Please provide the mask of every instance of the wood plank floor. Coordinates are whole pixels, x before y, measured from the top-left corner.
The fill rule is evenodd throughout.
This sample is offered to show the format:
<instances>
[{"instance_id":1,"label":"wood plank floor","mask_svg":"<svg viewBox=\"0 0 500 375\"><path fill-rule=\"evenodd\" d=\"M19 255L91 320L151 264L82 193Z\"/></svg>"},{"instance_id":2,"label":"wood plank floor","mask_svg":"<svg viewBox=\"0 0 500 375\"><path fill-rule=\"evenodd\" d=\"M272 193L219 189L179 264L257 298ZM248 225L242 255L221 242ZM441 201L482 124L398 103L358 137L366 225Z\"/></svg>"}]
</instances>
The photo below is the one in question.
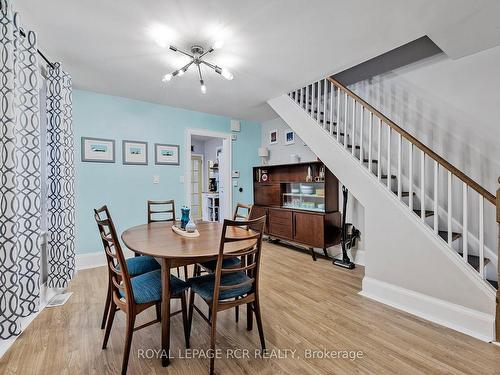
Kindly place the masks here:
<instances>
[{"instance_id":1,"label":"wood plank floor","mask_svg":"<svg viewBox=\"0 0 500 375\"><path fill-rule=\"evenodd\" d=\"M239 324L234 323L234 311L222 312L218 320L218 347L225 353L230 349L249 349L252 359L216 359L217 374L318 374L351 373L374 374L436 374L440 373L500 374L500 348L436 325L357 295L361 287L363 267L350 271L333 267L329 261L321 259L314 263L309 255L266 242L263 252L261 286L263 319L268 349L295 350L295 358L253 358L254 350L260 347L255 323L253 332L246 332L245 312L243 307ZM0 374L115 374L120 372L124 339L124 314L118 313L107 350L101 350L103 332L99 328L105 294L106 276L104 268L80 271L69 288L74 294L64 307L44 309L0 361ZM160 325L151 326L134 333L128 374L206 374L209 360L178 358L184 344L180 314L172 318L172 361L168 368L162 368L157 358L139 358L139 353L147 354L160 347ZM306 350L349 351L363 351L362 357L355 359L305 359ZM207 349L209 340L209 329L205 322L195 314L191 342L194 349ZM154 308L144 313L139 323L154 318Z\"/></svg>"}]
</instances>

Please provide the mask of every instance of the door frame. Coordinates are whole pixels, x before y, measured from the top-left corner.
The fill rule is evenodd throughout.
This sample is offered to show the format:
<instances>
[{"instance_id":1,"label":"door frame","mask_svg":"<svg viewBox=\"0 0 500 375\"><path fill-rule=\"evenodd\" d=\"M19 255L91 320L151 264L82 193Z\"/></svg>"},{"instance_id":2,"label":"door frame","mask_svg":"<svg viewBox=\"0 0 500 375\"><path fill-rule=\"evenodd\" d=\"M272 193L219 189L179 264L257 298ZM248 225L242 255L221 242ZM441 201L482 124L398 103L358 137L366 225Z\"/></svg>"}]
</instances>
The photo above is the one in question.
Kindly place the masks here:
<instances>
[{"instance_id":1,"label":"door frame","mask_svg":"<svg viewBox=\"0 0 500 375\"><path fill-rule=\"evenodd\" d=\"M225 190L224 199L224 218L231 218L232 212L232 198L233 194L232 181L232 137L231 133L227 133L207 130L203 129L199 129L187 128L186 133L185 148L186 152L185 161L185 173L186 197L185 201L187 206L191 208L191 184L189 180L191 175L191 145L192 147L191 139L193 135L204 136L215 138L221 138L223 142L223 152L227 157L227 164L225 162L223 174Z\"/></svg>"},{"instance_id":2,"label":"door frame","mask_svg":"<svg viewBox=\"0 0 500 375\"><path fill-rule=\"evenodd\" d=\"M201 183L199 191L200 190L201 191L199 199L201 203L199 207L199 218L200 220L203 216L203 202L204 204L203 197L203 190L205 186L204 183L205 183L204 179L205 175L204 168L204 155L202 154L195 153L191 153L191 156L190 161L192 161L192 156L197 157L201 159Z\"/></svg>"}]
</instances>

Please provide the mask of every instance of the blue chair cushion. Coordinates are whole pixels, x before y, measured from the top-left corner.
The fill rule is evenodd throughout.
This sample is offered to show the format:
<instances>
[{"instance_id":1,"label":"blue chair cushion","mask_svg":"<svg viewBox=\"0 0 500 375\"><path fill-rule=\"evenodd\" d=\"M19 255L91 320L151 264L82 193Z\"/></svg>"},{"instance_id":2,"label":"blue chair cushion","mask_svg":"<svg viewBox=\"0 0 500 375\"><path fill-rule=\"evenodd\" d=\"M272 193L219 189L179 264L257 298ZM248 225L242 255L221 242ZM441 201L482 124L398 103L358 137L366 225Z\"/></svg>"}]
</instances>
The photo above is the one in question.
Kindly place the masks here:
<instances>
[{"instance_id":1,"label":"blue chair cushion","mask_svg":"<svg viewBox=\"0 0 500 375\"><path fill-rule=\"evenodd\" d=\"M131 282L135 301L138 304L151 303L149 302L161 301L162 295L161 270L156 270L131 278ZM188 287L187 283L172 275L170 275L170 292L171 296L175 296L185 291ZM125 297L125 291L120 289L120 293L122 297Z\"/></svg>"},{"instance_id":2,"label":"blue chair cushion","mask_svg":"<svg viewBox=\"0 0 500 375\"><path fill-rule=\"evenodd\" d=\"M148 256L139 256L135 257L126 259L127 266L130 277L134 277L148 272L160 269L160 264L156 261L154 257ZM119 270L119 265L117 267Z\"/></svg>"},{"instance_id":3,"label":"blue chair cushion","mask_svg":"<svg viewBox=\"0 0 500 375\"><path fill-rule=\"evenodd\" d=\"M188 279L188 282L193 291L201 296L204 300L212 300L213 298L215 283L215 273L199 276ZM245 272L240 271L232 273L223 274L221 278L221 285L226 286L240 284L250 279ZM253 284L249 283L245 285L235 289L224 290L219 292L219 299L223 300L242 296L250 292Z\"/></svg>"},{"instance_id":4,"label":"blue chair cushion","mask_svg":"<svg viewBox=\"0 0 500 375\"><path fill-rule=\"evenodd\" d=\"M240 259L236 257L234 258L228 258L223 260L223 267L221 268L226 268L239 267L241 263ZM217 263L217 260L211 260L213 261L209 261L202 263L199 264L208 271L213 273L215 271Z\"/></svg>"}]
</instances>

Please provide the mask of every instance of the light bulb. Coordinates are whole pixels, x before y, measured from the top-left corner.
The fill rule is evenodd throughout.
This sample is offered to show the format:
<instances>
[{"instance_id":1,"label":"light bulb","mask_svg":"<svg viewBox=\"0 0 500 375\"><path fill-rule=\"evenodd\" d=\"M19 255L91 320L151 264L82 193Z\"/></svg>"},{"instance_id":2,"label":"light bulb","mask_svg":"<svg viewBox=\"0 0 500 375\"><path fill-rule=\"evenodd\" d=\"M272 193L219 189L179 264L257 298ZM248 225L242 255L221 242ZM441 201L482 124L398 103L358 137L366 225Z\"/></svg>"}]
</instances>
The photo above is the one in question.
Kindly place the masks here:
<instances>
[{"instance_id":1,"label":"light bulb","mask_svg":"<svg viewBox=\"0 0 500 375\"><path fill-rule=\"evenodd\" d=\"M220 40L217 40L213 45L213 49L216 50L217 50L223 47L224 45L224 41Z\"/></svg>"},{"instance_id":2,"label":"light bulb","mask_svg":"<svg viewBox=\"0 0 500 375\"><path fill-rule=\"evenodd\" d=\"M232 80L234 77L232 73L226 69L224 68L222 68L221 73L222 76L228 80Z\"/></svg>"},{"instance_id":3,"label":"light bulb","mask_svg":"<svg viewBox=\"0 0 500 375\"><path fill-rule=\"evenodd\" d=\"M163 82L167 82L171 80L173 78L173 74L169 73L165 75L162 80Z\"/></svg>"},{"instance_id":4,"label":"light bulb","mask_svg":"<svg viewBox=\"0 0 500 375\"><path fill-rule=\"evenodd\" d=\"M207 90L207 88L205 84L202 84L200 88L203 95L204 94L205 94Z\"/></svg>"},{"instance_id":5,"label":"light bulb","mask_svg":"<svg viewBox=\"0 0 500 375\"><path fill-rule=\"evenodd\" d=\"M180 71L179 69L178 76L182 76L185 72L184 69L181 69Z\"/></svg>"}]
</instances>

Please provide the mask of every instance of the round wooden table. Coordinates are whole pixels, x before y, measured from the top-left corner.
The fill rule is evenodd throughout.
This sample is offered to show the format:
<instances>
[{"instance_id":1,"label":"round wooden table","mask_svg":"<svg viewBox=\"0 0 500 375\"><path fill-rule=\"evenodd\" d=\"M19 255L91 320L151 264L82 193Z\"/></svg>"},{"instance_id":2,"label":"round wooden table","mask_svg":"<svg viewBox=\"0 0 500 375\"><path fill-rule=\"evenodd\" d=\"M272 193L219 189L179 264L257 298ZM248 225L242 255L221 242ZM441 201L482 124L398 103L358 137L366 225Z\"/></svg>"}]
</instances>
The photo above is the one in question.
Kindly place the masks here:
<instances>
[{"instance_id":1,"label":"round wooden table","mask_svg":"<svg viewBox=\"0 0 500 375\"><path fill-rule=\"evenodd\" d=\"M161 264L162 294L161 322L162 328L162 365L166 367L169 363L170 325L170 270L174 267L198 263L217 258L219 249L223 225L217 222L198 222L196 226L201 236L193 238L184 237L175 233L172 229L173 222L157 222L133 227L124 231L121 237L125 245L136 253L152 256L159 259ZM237 252L254 244L255 240L225 243L224 253L230 253ZM244 238L254 233L243 228L233 227L227 227L226 238Z\"/></svg>"}]
</instances>

